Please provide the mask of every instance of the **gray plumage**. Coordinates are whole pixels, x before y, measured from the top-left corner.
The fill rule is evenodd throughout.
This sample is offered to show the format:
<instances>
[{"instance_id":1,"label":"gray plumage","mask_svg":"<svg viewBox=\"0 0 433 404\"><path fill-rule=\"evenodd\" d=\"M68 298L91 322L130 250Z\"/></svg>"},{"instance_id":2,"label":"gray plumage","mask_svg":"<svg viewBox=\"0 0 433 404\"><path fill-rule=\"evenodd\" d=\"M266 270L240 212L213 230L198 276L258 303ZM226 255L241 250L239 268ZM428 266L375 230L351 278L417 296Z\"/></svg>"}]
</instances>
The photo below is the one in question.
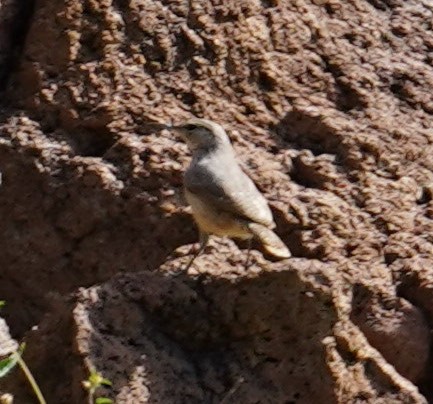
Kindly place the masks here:
<instances>
[{"instance_id":1,"label":"gray plumage","mask_svg":"<svg viewBox=\"0 0 433 404\"><path fill-rule=\"evenodd\" d=\"M210 234L246 239L254 237L260 241L268 252L279 258L290 258L290 252L286 246L272 230L275 226L271 211L266 200L249 177L242 170L236 160L235 154L227 134L221 126L214 122L203 119L192 119L185 124L174 127L181 135L192 151L193 155L191 163L185 173L184 182L186 199L192 207L192 211L203 238Z\"/></svg>"}]
</instances>

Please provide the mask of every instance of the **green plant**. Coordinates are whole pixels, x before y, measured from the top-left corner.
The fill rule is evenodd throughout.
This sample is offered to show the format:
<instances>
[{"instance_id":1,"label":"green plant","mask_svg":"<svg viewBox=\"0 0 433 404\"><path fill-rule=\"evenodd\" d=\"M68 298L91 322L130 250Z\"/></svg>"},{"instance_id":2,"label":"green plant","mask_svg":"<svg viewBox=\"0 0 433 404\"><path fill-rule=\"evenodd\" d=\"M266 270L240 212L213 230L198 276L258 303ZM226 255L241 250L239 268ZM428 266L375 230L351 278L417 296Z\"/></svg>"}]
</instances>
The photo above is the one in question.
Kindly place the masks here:
<instances>
[{"instance_id":1,"label":"green plant","mask_svg":"<svg viewBox=\"0 0 433 404\"><path fill-rule=\"evenodd\" d=\"M18 358L21 356L23 351L24 351L25 345L26 344L22 344L17 351L14 352L7 357L1 360L0 361L0 378L4 377L15 367L18 362Z\"/></svg>"},{"instance_id":2,"label":"green plant","mask_svg":"<svg viewBox=\"0 0 433 404\"><path fill-rule=\"evenodd\" d=\"M25 344L24 343L20 345L18 350L14 352L4 359L0 361L0 378L5 376L18 364L25 375L30 385L40 404L46 404L46 401L39 387L30 370L22 358L22 354L25 348Z\"/></svg>"},{"instance_id":3,"label":"green plant","mask_svg":"<svg viewBox=\"0 0 433 404\"><path fill-rule=\"evenodd\" d=\"M31 386L33 391L37 398L40 404L46 404L46 401L39 387L30 370L23 359L22 360L22 355L25 349L25 343L22 343L17 350L4 359L0 360L0 378L4 377L18 364L26 377L27 380ZM5 305L5 301L0 300L0 308Z\"/></svg>"},{"instance_id":4,"label":"green plant","mask_svg":"<svg viewBox=\"0 0 433 404\"><path fill-rule=\"evenodd\" d=\"M39 387L30 370L22 358L22 355L25 349L25 343L22 343L17 350L5 358L0 360L0 378L4 377L17 365L19 365L38 400L39 404L46 404L46 401ZM95 399L94 396L97 389L103 386L110 386L112 385L111 381L105 378L95 370L92 370L87 380L82 382L84 388L88 391L89 397L88 404L111 404L114 402L110 398L104 397L99 397ZM0 309L6 304L4 300L0 300ZM4 402L3 397L0 397L0 402Z\"/></svg>"},{"instance_id":5,"label":"green plant","mask_svg":"<svg viewBox=\"0 0 433 404\"><path fill-rule=\"evenodd\" d=\"M96 370L92 369L88 378L88 379L82 382L83 386L88 392L89 395L88 400L88 404L110 404L114 401L106 397L99 397L95 399L94 396L97 389L103 386L110 386L112 385L111 381L105 378L99 373Z\"/></svg>"}]
</instances>

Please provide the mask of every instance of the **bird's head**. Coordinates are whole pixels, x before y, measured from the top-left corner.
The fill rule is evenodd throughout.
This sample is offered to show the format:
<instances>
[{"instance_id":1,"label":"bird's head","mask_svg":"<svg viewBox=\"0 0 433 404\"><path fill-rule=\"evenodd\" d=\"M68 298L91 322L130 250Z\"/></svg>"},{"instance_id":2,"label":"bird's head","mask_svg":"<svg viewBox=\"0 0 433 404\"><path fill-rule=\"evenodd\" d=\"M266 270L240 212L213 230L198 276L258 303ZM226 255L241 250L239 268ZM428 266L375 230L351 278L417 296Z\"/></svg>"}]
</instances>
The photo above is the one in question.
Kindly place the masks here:
<instances>
[{"instance_id":1,"label":"bird's head","mask_svg":"<svg viewBox=\"0 0 433 404\"><path fill-rule=\"evenodd\" d=\"M224 129L218 124L212 121L204 119L194 118L182 124L170 127L177 132L178 132L192 150L203 149L210 149L220 147L224 147L224 145L230 145L230 141Z\"/></svg>"}]
</instances>

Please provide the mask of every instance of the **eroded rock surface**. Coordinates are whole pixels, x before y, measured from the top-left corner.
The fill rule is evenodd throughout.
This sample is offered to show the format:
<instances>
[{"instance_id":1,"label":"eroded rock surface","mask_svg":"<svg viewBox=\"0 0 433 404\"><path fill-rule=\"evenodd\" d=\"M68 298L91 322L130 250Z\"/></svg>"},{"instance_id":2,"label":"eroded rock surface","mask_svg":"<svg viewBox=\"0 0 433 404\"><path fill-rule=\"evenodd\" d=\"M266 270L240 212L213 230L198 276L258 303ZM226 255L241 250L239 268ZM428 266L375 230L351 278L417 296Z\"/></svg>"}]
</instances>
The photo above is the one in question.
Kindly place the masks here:
<instances>
[{"instance_id":1,"label":"eroded rock surface","mask_svg":"<svg viewBox=\"0 0 433 404\"><path fill-rule=\"evenodd\" d=\"M345 286L333 267L314 260L293 259L290 264L270 266L263 261L248 272L243 269L241 261L232 264L232 272L228 275L224 261L228 251L220 251L201 258L212 263L208 272L194 277L182 274L174 278L170 273L181 265L180 259L166 263L162 272L122 275L103 285L81 290L74 300L44 321L39 331L29 334L28 338L36 343L29 355L45 391L51 392L51 400L62 396L60 402L84 402L85 397L69 380L76 380L80 368L76 359L81 357L87 371L95 367L114 383L111 389L101 390L100 394L110 395L119 403L135 403L158 402L164 403L277 402L354 402L358 401L419 403L425 401L415 387L400 375L369 344L361 332L346 318L350 306L340 297ZM69 364L67 373L55 383L47 373L47 363L56 366L59 360ZM57 358L58 351L65 342L58 339L58 329L68 340L70 331L75 345L74 356L66 350ZM16 384L12 384L18 400L29 399ZM215 269L220 271L220 276L214 276Z\"/></svg>"},{"instance_id":2,"label":"eroded rock surface","mask_svg":"<svg viewBox=\"0 0 433 404\"><path fill-rule=\"evenodd\" d=\"M433 397L430 391L433 257L433 131L432 5L424 1L204 1L38 0L19 63L3 96L0 139L0 169L3 179L0 195L1 226L0 297L8 301L7 320L18 337L40 324L37 332L27 333L29 360L52 402L81 402L85 397L80 382L92 366L114 382L112 390L105 392L120 402L316 402L425 402ZM196 240L196 230L182 200L182 172L189 159L187 148L168 132L155 133L146 123L179 121L193 114L216 120L227 129L245 169L269 198L278 226L277 231L297 258L279 264L266 262L258 251L248 271L243 270L244 255L233 242L216 240L188 274L172 277L188 258L189 245ZM26 401L20 379L7 379L11 391ZM76 297L63 301L71 292Z\"/></svg>"}]
</instances>

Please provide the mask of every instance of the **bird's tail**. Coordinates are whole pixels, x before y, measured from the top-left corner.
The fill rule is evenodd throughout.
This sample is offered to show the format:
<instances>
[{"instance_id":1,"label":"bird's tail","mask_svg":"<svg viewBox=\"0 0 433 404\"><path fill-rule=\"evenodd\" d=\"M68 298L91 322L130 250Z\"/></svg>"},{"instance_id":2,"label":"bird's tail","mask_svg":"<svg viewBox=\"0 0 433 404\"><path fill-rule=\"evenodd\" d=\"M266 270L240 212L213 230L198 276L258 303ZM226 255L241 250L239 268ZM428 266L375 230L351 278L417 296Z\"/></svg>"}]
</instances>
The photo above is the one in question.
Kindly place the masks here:
<instances>
[{"instance_id":1,"label":"bird's tail","mask_svg":"<svg viewBox=\"0 0 433 404\"><path fill-rule=\"evenodd\" d=\"M283 259L291 257L291 253L287 246L283 242L272 230L265 226L257 223L249 223L248 227L253 235L262 243L266 251L270 254L277 258Z\"/></svg>"}]
</instances>

